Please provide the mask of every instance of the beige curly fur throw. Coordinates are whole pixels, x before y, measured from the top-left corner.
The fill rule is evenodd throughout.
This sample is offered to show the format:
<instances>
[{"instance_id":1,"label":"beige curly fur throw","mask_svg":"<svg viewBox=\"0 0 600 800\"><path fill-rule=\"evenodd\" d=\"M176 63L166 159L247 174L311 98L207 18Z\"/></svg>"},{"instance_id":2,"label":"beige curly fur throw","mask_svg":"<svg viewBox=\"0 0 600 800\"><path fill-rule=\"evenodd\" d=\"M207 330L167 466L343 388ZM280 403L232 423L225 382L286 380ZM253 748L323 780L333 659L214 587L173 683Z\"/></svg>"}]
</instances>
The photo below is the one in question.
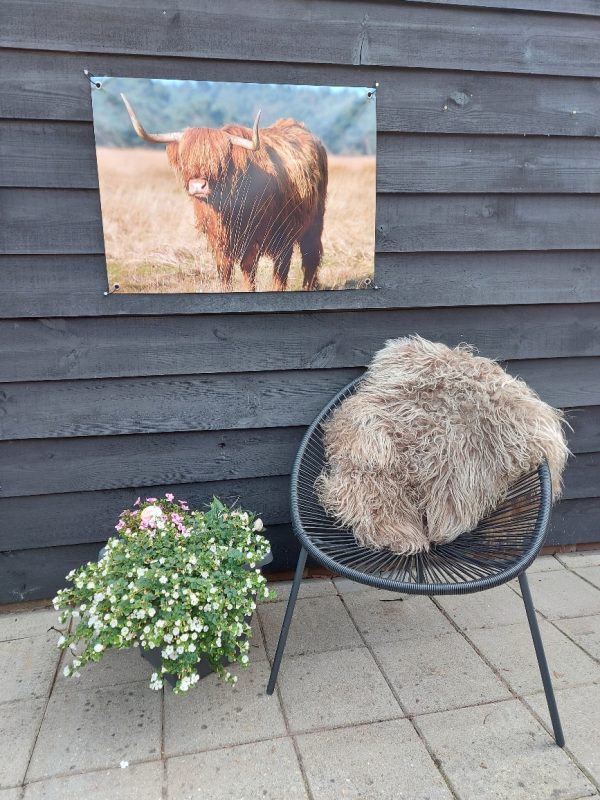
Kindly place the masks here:
<instances>
[{"instance_id":1,"label":"beige curly fur throw","mask_svg":"<svg viewBox=\"0 0 600 800\"><path fill-rule=\"evenodd\" d=\"M522 475L536 468L545 458L551 470L554 498L560 495L562 471L569 453L562 430L562 414L545 403L523 381L507 374L496 362L475 355L466 344L453 348L417 337L390 340L375 356L355 394L346 399L323 426L327 465L314 484L323 508L353 532L359 543L375 548L388 548L401 554L427 550L431 543L450 542L461 533L470 530L503 499L508 488Z\"/></svg>"}]
</instances>

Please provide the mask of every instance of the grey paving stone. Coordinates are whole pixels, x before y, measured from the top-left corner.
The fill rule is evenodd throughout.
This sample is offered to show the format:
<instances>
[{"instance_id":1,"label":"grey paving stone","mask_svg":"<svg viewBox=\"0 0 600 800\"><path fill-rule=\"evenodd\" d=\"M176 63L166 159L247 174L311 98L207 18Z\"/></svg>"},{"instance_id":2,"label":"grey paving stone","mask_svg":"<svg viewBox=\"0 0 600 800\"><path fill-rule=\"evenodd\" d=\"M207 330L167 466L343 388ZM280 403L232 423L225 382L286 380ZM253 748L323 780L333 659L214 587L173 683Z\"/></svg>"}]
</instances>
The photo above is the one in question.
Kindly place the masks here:
<instances>
[{"instance_id":1,"label":"grey paving stone","mask_svg":"<svg viewBox=\"0 0 600 800\"><path fill-rule=\"evenodd\" d=\"M344 602L366 641L370 643L404 640L423 636L436 635L454 630L451 624L428 597L420 596L401 596L392 592L372 590L365 592L344 594Z\"/></svg>"},{"instance_id":2,"label":"grey paving stone","mask_svg":"<svg viewBox=\"0 0 600 800\"><path fill-rule=\"evenodd\" d=\"M436 599L453 620L463 629L482 628L491 628L503 625L508 625L523 621L526 617L522 599L506 585L502 585L494 589L466 595L440 596Z\"/></svg>"},{"instance_id":3,"label":"grey paving stone","mask_svg":"<svg viewBox=\"0 0 600 800\"><path fill-rule=\"evenodd\" d=\"M340 598L336 595L298 600L290 628L285 654L289 656L359 646L362 641ZM271 656L275 653L286 605L279 602L260 606L258 610L264 628L267 650Z\"/></svg>"},{"instance_id":4,"label":"grey paving stone","mask_svg":"<svg viewBox=\"0 0 600 800\"><path fill-rule=\"evenodd\" d=\"M552 555L543 555L536 558L532 564L528 567L527 572L532 574L534 573L551 571L563 569L564 568L563 564Z\"/></svg>"},{"instance_id":5,"label":"grey paving stone","mask_svg":"<svg viewBox=\"0 0 600 800\"><path fill-rule=\"evenodd\" d=\"M341 800L345 798L366 798L374 800L449 800L452 796L440 774L435 767L424 745L408 720L394 720L374 724L301 735L297 739L309 785L315 800Z\"/></svg>"},{"instance_id":6,"label":"grey paving stone","mask_svg":"<svg viewBox=\"0 0 600 800\"><path fill-rule=\"evenodd\" d=\"M331 595L336 593L336 589L331 579L324 578L305 578L301 583L298 596L299 599ZM275 600L263 601L267 603L288 601L292 585L292 581L269 582L269 588L275 591L277 595Z\"/></svg>"},{"instance_id":7,"label":"grey paving stone","mask_svg":"<svg viewBox=\"0 0 600 800\"><path fill-rule=\"evenodd\" d=\"M600 686L596 685L587 687L571 688L557 692L557 703L565 735L566 746L589 772L597 782L600 782ZM526 698L538 715L550 725L548 712L543 694Z\"/></svg>"},{"instance_id":8,"label":"grey paving stone","mask_svg":"<svg viewBox=\"0 0 600 800\"><path fill-rule=\"evenodd\" d=\"M160 800L162 791L163 767L161 760L114 769L55 778L28 784L25 790L23 800L75 800L81 798L88 800L147 800Z\"/></svg>"},{"instance_id":9,"label":"grey paving stone","mask_svg":"<svg viewBox=\"0 0 600 800\"><path fill-rule=\"evenodd\" d=\"M150 690L144 682L85 691L72 691L62 688L52 694L34 751L27 777L28 782L81 770L82 765L89 770L117 767L122 760L131 762L157 759L160 755L161 717L161 693Z\"/></svg>"},{"instance_id":10,"label":"grey paving stone","mask_svg":"<svg viewBox=\"0 0 600 800\"><path fill-rule=\"evenodd\" d=\"M169 755L189 753L283 735L286 731L277 695L267 696L266 689L269 673L269 663L264 661L252 664L247 668L233 667L231 671L239 677L235 687L214 675L208 676L186 695L176 695L169 690L165 695L165 752Z\"/></svg>"},{"instance_id":11,"label":"grey paving stone","mask_svg":"<svg viewBox=\"0 0 600 800\"><path fill-rule=\"evenodd\" d=\"M293 745L289 739L279 739L238 746L231 748L169 759L167 763L168 796L170 800L268 800L308 800Z\"/></svg>"},{"instance_id":12,"label":"grey paving stone","mask_svg":"<svg viewBox=\"0 0 600 800\"><path fill-rule=\"evenodd\" d=\"M4 789L0 789L0 800L21 800L21 794L22 790L19 786L14 788Z\"/></svg>"},{"instance_id":13,"label":"grey paving stone","mask_svg":"<svg viewBox=\"0 0 600 800\"><path fill-rule=\"evenodd\" d=\"M511 695L508 690L459 633L454 631L437 637L425 637L408 642L384 643L373 645L373 651L407 711L413 715L507 698Z\"/></svg>"},{"instance_id":14,"label":"grey paving stone","mask_svg":"<svg viewBox=\"0 0 600 800\"><path fill-rule=\"evenodd\" d=\"M593 657L600 660L600 615L585 617L561 620L556 620L554 624L562 630L587 652Z\"/></svg>"},{"instance_id":15,"label":"grey paving stone","mask_svg":"<svg viewBox=\"0 0 600 800\"><path fill-rule=\"evenodd\" d=\"M468 635L485 656L501 673L510 685L517 693L526 694L543 691L539 670L528 623L519 624L492 629L471 630ZM600 666L597 664L551 624L542 619L538 621L554 686L558 688L600 681Z\"/></svg>"},{"instance_id":16,"label":"grey paving stone","mask_svg":"<svg viewBox=\"0 0 600 800\"><path fill-rule=\"evenodd\" d=\"M577 575L567 570L563 571L535 574L530 577L531 590L535 607L545 616L551 619L568 618L592 615L600 613L600 591L587 583Z\"/></svg>"},{"instance_id":17,"label":"grey paving stone","mask_svg":"<svg viewBox=\"0 0 600 800\"><path fill-rule=\"evenodd\" d=\"M70 691L88 691L93 689L143 681L149 684L150 677L154 669L146 660L141 657L139 648L130 647L124 650L107 650L103 655L100 661L87 664L81 671L80 677L76 679L64 676L63 671L64 667L72 662L74 656L68 651L63 653L56 683L58 688Z\"/></svg>"},{"instance_id":18,"label":"grey paving stone","mask_svg":"<svg viewBox=\"0 0 600 800\"><path fill-rule=\"evenodd\" d=\"M371 722L402 716L401 711L371 655L366 648L355 649L284 658L278 680L286 714L292 731L298 732L363 722Z\"/></svg>"},{"instance_id":19,"label":"grey paving stone","mask_svg":"<svg viewBox=\"0 0 600 800\"><path fill-rule=\"evenodd\" d=\"M333 579L334 586L339 594L343 594L367 591L373 591L373 588L364 584L345 578L338 577Z\"/></svg>"},{"instance_id":20,"label":"grey paving stone","mask_svg":"<svg viewBox=\"0 0 600 800\"><path fill-rule=\"evenodd\" d=\"M590 567L583 567L583 568L574 570L576 573L578 575L595 586L600 588L600 566L592 566Z\"/></svg>"},{"instance_id":21,"label":"grey paving stone","mask_svg":"<svg viewBox=\"0 0 600 800\"><path fill-rule=\"evenodd\" d=\"M513 701L467 708L419 717L416 723L431 747L461 800L571 800L593 794L595 790L566 754L543 729L519 701Z\"/></svg>"},{"instance_id":22,"label":"grey paving stone","mask_svg":"<svg viewBox=\"0 0 600 800\"><path fill-rule=\"evenodd\" d=\"M576 569L589 566L600 566L600 549L590 550L577 551L569 553L556 554L556 558L566 566L572 569Z\"/></svg>"},{"instance_id":23,"label":"grey paving stone","mask_svg":"<svg viewBox=\"0 0 600 800\"><path fill-rule=\"evenodd\" d=\"M21 638L0 642L0 674L3 678L0 682L0 702L37 697L45 697L49 694L60 656L56 643L57 637L53 635L42 635L25 638Z\"/></svg>"},{"instance_id":24,"label":"grey paving stone","mask_svg":"<svg viewBox=\"0 0 600 800\"><path fill-rule=\"evenodd\" d=\"M48 634L52 626L63 631L67 626L58 624L58 612L52 609L38 609L4 613L0 614L0 641ZM60 633L54 631L55 642Z\"/></svg>"},{"instance_id":25,"label":"grey paving stone","mask_svg":"<svg viewBox=\"0 0 600 800\"><path fill-rule=\"evenodd\" d=\"M17 785L23 781L44 710L45 702L41 699L33 699L0 704L0 787L9 787Z\"/></svg>"}]
</instances>

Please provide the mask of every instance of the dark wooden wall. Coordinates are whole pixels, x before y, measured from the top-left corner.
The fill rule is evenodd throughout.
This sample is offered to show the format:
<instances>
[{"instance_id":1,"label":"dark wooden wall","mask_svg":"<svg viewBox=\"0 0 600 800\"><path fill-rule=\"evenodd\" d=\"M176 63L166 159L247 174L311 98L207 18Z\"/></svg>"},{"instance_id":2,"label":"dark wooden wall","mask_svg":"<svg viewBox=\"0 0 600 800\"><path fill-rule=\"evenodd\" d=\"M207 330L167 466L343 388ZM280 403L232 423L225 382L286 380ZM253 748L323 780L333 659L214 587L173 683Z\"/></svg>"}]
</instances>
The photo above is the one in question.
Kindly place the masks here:
<instances>
[{"instance_id":1,"label":"dark wooden wall","mask_svg":"<svg viewBox=\"0 0 600 800\"><path fill-rule=\"evenodd\" d=\"M269 526L279 570L291 566L296 550L288 527L287 476L303 428L327 399L362 368L387 338L414 332L452 344L467 340L526 379L547 401L570 410L574 459L567 470L565 498L554 512L551 543L600 541L600 5L594 0L469 0L438 2L354 2L339 0L117 0L92 1L3 0L0 9L0 200L2 212L0 231L0 601L21 600L51 595L69 568L92 556L110 532L118 512L141 492L153 494L170 489L198 504L214 493L260 510ZM370 85L378 81L377 291L246 296L103 296L106 284L89 89L83 68L94 74L328 84Z\"/></svg>"}]
</instances>

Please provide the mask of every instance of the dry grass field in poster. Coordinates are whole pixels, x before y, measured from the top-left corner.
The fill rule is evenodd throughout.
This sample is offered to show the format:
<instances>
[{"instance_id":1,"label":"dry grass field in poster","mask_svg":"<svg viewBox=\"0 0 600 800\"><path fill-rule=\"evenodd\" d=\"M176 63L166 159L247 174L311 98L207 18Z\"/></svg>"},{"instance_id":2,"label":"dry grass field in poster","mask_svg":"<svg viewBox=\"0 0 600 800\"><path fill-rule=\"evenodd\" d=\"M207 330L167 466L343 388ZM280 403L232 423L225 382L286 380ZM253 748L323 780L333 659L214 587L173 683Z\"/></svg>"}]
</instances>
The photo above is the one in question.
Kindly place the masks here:
<instances>
[{"instance_id":1,"label":"dry grass field in poster","mask_svg":"<svg viewBox=\"0 0 600 800\"><path fill-rule=\"evenodd\" d=\"M167 293L288 290L365 288L373 277L375 221L375 102L368 97L368 90L332 90L321 87L288 87L281 98L281 87L252 84L210 84L184 81L140 81L136 79L102 79L102 89L93 96L102 215L109 286L118 283L120 292ZM245 232L253 225L251 217L234 214L219 220L219 234L235 244L230 280L225 282L216 262L224 257L199 223L195 203L205 208L213 198L190 195L190 172L182 178L168 160L167 147L182 148L181 141L175 145L142 141L134 130L121 97L123 91L145 131L176 131L189 126L211 128L221 134L222 126L240 121L252 137L252 119L260 105L262 112L259 133L261 147L268 146L265 132L289 104L308 130L325 146L328 175L319 261L313 285L307 287L300 244L289 227L278 234L282 249L291 245L291 262L285 285L274 284L274 259L271 253L260 253L256 264L253 288L242 268ZM229 207L246 202L244 214L263 214L263 233L272 231L285 214L282 210L262 209L261 202L270 188L263 188L252 204L239 189ZM196 102L193 111L180 102L174 109L173 96L193 84ZM194 180L208 175L205 149L192 168ZM321 120L318 113L318 98L325 90ZM199 102L204 85L211 87L205 102ZM232 108L231 96L239 100L240 109ZM217 210L227 207L221 196ZM280 96L280 103L269 103L270 98ZM354 137L349 131L361 121ZM233 87L224 97L221 87ZM169 90L160 97L156 89Z\"/></svg>"}]
</instances>

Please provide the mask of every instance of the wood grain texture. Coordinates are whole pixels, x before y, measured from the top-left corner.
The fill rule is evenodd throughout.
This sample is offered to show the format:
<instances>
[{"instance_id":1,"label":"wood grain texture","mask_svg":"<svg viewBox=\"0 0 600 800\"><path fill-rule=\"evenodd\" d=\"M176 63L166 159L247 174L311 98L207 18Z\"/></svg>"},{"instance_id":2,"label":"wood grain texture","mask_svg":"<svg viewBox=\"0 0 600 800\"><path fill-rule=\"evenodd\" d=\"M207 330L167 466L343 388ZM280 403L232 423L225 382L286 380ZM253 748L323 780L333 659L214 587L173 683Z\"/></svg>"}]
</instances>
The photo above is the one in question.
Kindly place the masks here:
<instances>
[{"instance_id":1,"label":"wood grain texture","mask_svg":"<svg viewBox=\"0 0 600 800\"><path fill-rule=\"evenodd\" d=\"M380 85L377 100L377 123L379 132L501 134L527 134L594 137L600 135L600 81L590 78L564 78L546 75L496 74L459 70L379 68L356 66L228 61L205 58L184 58L125 56L112 53L89 54L4 50L0 84L0 117L11 119L92 121L89 82L82 73L85 67L93 74L202 80L242 81L324 85Z\"/></svg>"},{"instance_id":2,"label":"wood grain texture","mask_svg":"<svg viewBox=\"0 0 600 800\"><path fill-rule=\"evenodd\" d=\"M39 496L48 497L51 503L53 495L110 490L118 491L123 487L136 487L138 495L143 487L179 486L178 491L186 492L185 485L219 481L234 481L288 475L305 427L289 427L243 430L205 431L101 437L52 438L0 443L0 498ZM573 431L567 434L570 448L576 455L569 468L573 474L567 485L567 497L572 490L580 493L571 496L593 496L600 491L600 481L593 489L597 474L595 463L597 442L585 440L586 434L598 422L598 406L577 409L577 413L568 412ZM65 501L65 513L69 513L70 502L68 497ZM155 487L144 490L151 495L156 494ZM596 440L599 436L597 427L594 434ZM21 526L16 526L14 536ZM588 466L590 477L586 478Z\"/></svg>"},{"instance_id":3,"label":"wood grain texture","mask_svg":"<svg viewBox=\"0 0 600 800\"><path fill-rule=\"evenodd\" d=\"M232 294L114 294L106 298L106 268L103 256L0 256L0 274L4 291L0 292L0 318L57 317L149 315L176 315L232 313L329 311L343 309L367 310L372 309L451 306L487 306L511 304L583 303L600 301L600 251L558 251L552 252L503 252L380 254L376 257L375 279L379 290Z\"/></svg>"},{"instance_id":4,"label":"wood grain texture","mask_svg":"<svg viewBox=\"0 0 600 800\"><path fill-rule=\"evenodd\" d=\"M550 522L548 536L544 545L561 545L583 543L600 543L600 497L569 500L561 501L554 507Z\"/></svg>"},{"instance_id":5,"label":"wood grain texture","mask_svg":"<svg viewBox=\"0 0 600 800\"><path fill-rule=\"evenodd\" d=\"M62 13L43 0L5 0L2 7L0 46L39 50L42 30L45 50L99 52L197 57L199 53L225 59L440 68L506 72L599 76L600 54L596 45L600 34L600 21L591 17L521 12L516 14L501 10L417 5L399 5L382 2L344 3L329 1L280 0L276 5L268 0L253 0L251 7L241 0L218 9L210 2L136 0L125 5L114 0L91 6L86 0L72 0Z\"/></svg>"},{"instance_id":6,"label":"wood grain texture","mask_svg":"<svg viewBox=\"0 0 600 800\"><path fill-rule=\"evenodd\" d=\"M156 436L141 435L117 437L45 439L3 443L0 447L2 454L0 472L1 497L10 497L93 491L104 489L210 482L289 474L304 429L288 427L257 430L175 433Z\"/></svg>"},{"instance_id":7,"label":"wood grain texture","mask_svg":"<svg viewBox=\"0 0 600 800\"><path fill-rule=\"evenodd\" d=\"M376 247L377 252L420 252L443 251L600 249L600 228L597 224L598 202L594 195L532 195L408 194L404 195L380 195L377 206ZM98 192L91 190L32 189L6 189L0 189L0 209L5 223L0 232L0 254L91 254L104 252Z\"/></svg>"},{"instance_id":8,"label":"wood grain texture","mask_svg":"<svg viewBox=\"0 0 600 800\"><path fill-rule=\"evenodd\" d=\"M171 317L14 320L0 322L0 381L6 382L210 373L332 368L366 366L374 353L390 338L416 334L454 346L465 341L476 347L481 355L499 360L581 356L600 356L600 307L596 304L512 306L333 312L322 316L303 313L277 314L180 316Z\"/></svg>"},{"instance_id":9,"label":"wood grain texture","mask_svg":"<svg viewBox=\"0 0 600 800\"><path fill-rule=\"evenodd\" d=\"M307 425L337 390L361 373L362 369L323 369L196 376L192 375L156 377L44 382L33 385L25 383L5 384L0 399L2 412L0 436L4 440L46 438L107 436L177 431L230 430ZM530 384L546 402L558 407L597 406L600 389L600 357L571 358L512 361L507 363L507 369ZM15 449L20 452L24 445L18 444Z\"/></svg>"},{"instance_id":10,"label":"wood grain texture","mask_svg":"<svg viewBox=\"0 0 600 800\"><path fill-rule=\"evenodd\" d=\"M596 0L411 0L411 2L441 6L468 6L480 8L498 8L510 10L518 10L541 11L560 14L577 14L593 16L600 16L600 8Z\"/></svg>"},{"instance_id":11,"label":"wood grain texture","mask_svg":"<svg viewBox=\"0 0 600 800\"><path fill-rule=\"evenodd\" d=\"M288 499L289 477L288 475L182 484L174 483L141 487L8 498L0 498L0 513L4 522L0 534L0 551L64 545L93 541L97 538L105 539L114 534L114 526L121 511L132 506L137 497L160 497L170 491L179 499L187 499L193 508L202 508L216 495L225 503L251 509L260 515L267 526L289 522L289 503Z\"/></svg>"},{"instance_id":12,"label":"wood grain texture","mask_svg":"<svg viewBox=\"0 0 600 800\"><path fill-rule=\"evenodd\" d=\"M379 193L596 193L600 192L600 150L594 138L568 138L416 134L395 135L383 134L378 137L377 156L377 184ZM59 122L3 121L0 125L0 157L4 162L0 183L2 187L94 189L98 187L95 145L92 124Z\"/></svg>"},{"instance_id":13,"label":"wood grain texture","mask_svg":"<svg viewBox=\"0 0 600 800\"><path fill-rule=\"evenodd\" d=\"M308 424L336 391L363 371L359 369L333 369L203 375L189 375L131 379L106 379L87 381L54 381L37 384L38 390L31 391L30 384L6 384L0 399L2 411L0 438L15 439L108 436L124 433L141 433L201 430L235 430ZM578 396L570 405L581 404Z\"/></svg>"},{"instance_id":14,"label":"wood grain texture","mask_svg":"<svg viewBox=\"0 0 600 800\"><path fill-rule=\"evenodd\" d=\"M377 251L384 252L499 250L516 250L597 249L600 245L600 228L598 224L598 199L594 196L518 195L384 195L378 199L377 230Z\"/></svg>"}]
</instances>

